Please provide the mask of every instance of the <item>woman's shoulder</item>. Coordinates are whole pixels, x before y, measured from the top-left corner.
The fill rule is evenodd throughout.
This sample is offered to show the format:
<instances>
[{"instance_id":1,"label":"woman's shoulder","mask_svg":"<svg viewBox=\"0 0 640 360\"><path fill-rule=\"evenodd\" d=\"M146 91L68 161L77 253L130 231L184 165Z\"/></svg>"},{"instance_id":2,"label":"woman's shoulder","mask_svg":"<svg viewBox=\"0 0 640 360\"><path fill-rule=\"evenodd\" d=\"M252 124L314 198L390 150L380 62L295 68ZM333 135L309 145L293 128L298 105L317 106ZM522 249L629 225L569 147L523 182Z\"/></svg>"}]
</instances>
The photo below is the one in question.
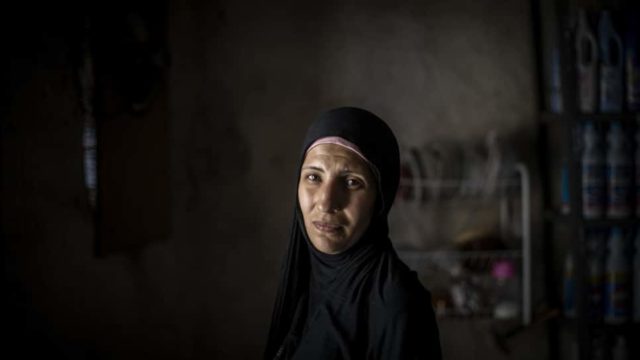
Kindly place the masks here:
<instances>
[{"instance_id":1,"label":"woman's shoulder","mask_svg":"<svg viewBox=\"0 0 640 360\"><path fill-rule=\"evenodd\" d=\"M430 305L430 295L428 291L419 281L416 272L411 270L396 254L394 251L390 251L380 258L379 265L376 270L374 287L371 296L371 303L386 310L401 310L408 307Z\"/></svg>"},{"instance_id":2,"label":"woman's shoulder","mask_svg":"<svg viewBox=\"0 0 640 360\"><path fill-rule=\"evenodd\" d=\"M409 358L432 359L441 359L438 328L432 306L430 293L419 281L416 273L412 271L392 251L381 260L377 275L379 284L377 293L372 293L369 323L369 330L372 338L371 343L375 348L374 353L379 355L372 358L399 359Z\"/></svg>"}]
</instances>

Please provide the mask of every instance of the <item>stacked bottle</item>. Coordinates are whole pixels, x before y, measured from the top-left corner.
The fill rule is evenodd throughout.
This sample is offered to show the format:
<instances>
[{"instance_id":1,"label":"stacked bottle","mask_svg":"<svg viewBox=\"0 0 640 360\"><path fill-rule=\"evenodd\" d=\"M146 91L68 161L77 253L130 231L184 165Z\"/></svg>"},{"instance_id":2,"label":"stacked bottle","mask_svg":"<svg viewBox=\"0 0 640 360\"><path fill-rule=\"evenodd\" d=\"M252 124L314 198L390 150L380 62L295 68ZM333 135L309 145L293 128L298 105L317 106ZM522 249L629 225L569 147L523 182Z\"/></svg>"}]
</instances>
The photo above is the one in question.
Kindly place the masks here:
<instances>
[{"instance_id":1,"label":"stacked bottle","mask_svg":"<svg viewBox=\"0 0 640 360\"><path fill-rule=\"evenodd\" d=\"M597 89L598 51L596 38L591 30L586 10L580 8L578 16L578 23L576 33L576 60L577 76L578 82L577 86L578 94L578 105L580 110L584 113L592 113L596 111Z\"/></svg>"},{"instance_id":2,"label":"stacked bottle","mask_svg":"<svg viewBox=\"0 0 640 360\"><path fill-rule=\"evenodd\" d=\"M615 28L609 12L605 10L601 12L599 23L598 36L601 57L600 68L600 110L604 113L618 113L622 111L623 103L623 52L622 41Z\"/></svg>"},{"instance_id":3,"label":"stacked bottle","mask_svg":"<svg viewBox=\"0 0 640 360\"><path fill-rule=\"evenodd\" d=\"M601 136L592 122L587 121L583 129L583 149L581 159L582 213L585 219L597 219L605 217L612 219L622 219L631 217L634 213L633 208L635 191L636 205L635 213L640 217L640 150L640 146L636 146L635 163L632 157L632 149L621 124L617 121L610 124L606 139L606 147L602 146ZM640 134L635 137L640 139Z\"/></svg>"},{"instance_id":4,"label":"stacked bottle","mask_svg":"<svg viewBox=\"0 0 640 360\"><path fill-rule=\"evenodd\" d=\"M625 37L625 48L626 98L627 110L633 112L640 111L640 40L638 37L640 33L640 23L636 17L637 14L632 11L628 13L627 22L627 31Z\"/></svg>"},{"instance_id":5,"label":"stacked bottle","mask_svg":"<svg viewBox=\"0 0 640 360\"><path fill-rule=\"evenodd\" d=\"M578 14L575 39L577 82L577 109L582 113L620 114L624 112L640 112L640 23L632 11L624 23L615 23L610 11L601 11L597 17L591 18L583 8ZM585 269L583 274L575 272L576 252L571 251L565 256L563 286L564 315L571 317L576 315L576 275L584 276L587 294L585 314L590 321L617 324L632 322L640 323L640 225L633 229L627 222L612 221L608 228L591 222L584 230ZM580 174L582 209L572 209L568 189L569 165L563 160L560 180L561 209L563 213L581 210L583 219L621 219L640 218L640 114L638 114L635 138L627 134L633 126L614 117L614 121L585 121L582 130L581 174ZM591 333L590 359L630 359L631 338L622 333L610 334L603 330L602 334ZM617 31L624 28L624 33Z\"/></svg>"},{"instance_id":6,"label":"stacked bottle","mask_svg":"<svg viewBox=\"0 0 640 360\"><path fill-rule=\"evenodd\" d=\"M583 151L581 159L581 172L583 216L588 219L594 219L599 218L604 214L605 192L605 177L604 158L599 135L592 122L587 122L584 127L583 134Z\"/></svg>"},{"instance_id":7,"label":"stacked bottle","mask_svg":"<svg viewBox=\"0 0 640 360\"><path fill-rule=\"evenodd\" d=\"M629 306L630 290L629 285L630 273L628 252L623 231L618 227L613 227L610 232L605 267L604 296L604 319L607 323L618 324L628 321L629 317Z\"/></svg>"},{"instance_id":8,"label":"stacked bottle","mask_svg":"<svg viewBox=\"0 0 640 360\"><path fill-rule=\"evenodd\" d=\"M640 242L640 226L636 231L632 249L629 241L631 233L615 226L609 229L588 229L585 233L587 279L586 283L588 292L587 305L587 315L590 320L596 322L603 321L612 324L621 324L630 321L640 321L640 275ZM573 253L569 251L565 258L563 282L563 310L566 317L576 317L576 277Z\"/></svg>"},{"instance_id":9,"label":"stacked bottle","mask_svg":"<svg viewBox=\"0 0 640 360\"><path fill-rule=\"evenodd\" d=\"M640 25L633 12L629 12L624 24L616 24L610 11L604 10L600 12L595 27L591 24L589 13L584 9L579 9L575 37L577 89L577 98L579 110L584 113L600 112L605 113L620 113L625 109L629 111L640 111ZM552 71L556 54L551 52ZM560 106L551 106L552 111L557 111ZM624 38L618 30L625 28ZM553 72L550 80L553 85Z\"/></svg>"},{"instance_id":10,"label":"stacked bottle","mask_svg":"<svg viewBox=\"0 0 640 360\"><path fill-rule=\"evenodd\" d=\"M607 190L607 214L608 218L616 219L625 218L631 215L631 199L633 184L632 171L633 165L630 154L622 127L619 122L614 122L611 126L607 136L606 170Z\"/></svg>"}]
</instances>

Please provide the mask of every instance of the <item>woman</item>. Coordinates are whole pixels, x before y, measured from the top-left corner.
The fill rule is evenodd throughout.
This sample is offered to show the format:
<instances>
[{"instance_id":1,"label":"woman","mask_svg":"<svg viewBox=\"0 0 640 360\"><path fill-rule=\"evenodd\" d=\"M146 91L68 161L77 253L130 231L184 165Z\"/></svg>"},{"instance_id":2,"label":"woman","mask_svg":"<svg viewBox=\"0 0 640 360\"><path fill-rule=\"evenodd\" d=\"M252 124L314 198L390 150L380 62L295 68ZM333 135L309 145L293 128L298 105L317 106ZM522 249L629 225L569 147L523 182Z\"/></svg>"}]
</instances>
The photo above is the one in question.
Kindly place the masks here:
<instances>
[{"instance_id":1,"label":"woman","mask_svg":"<svg viewBox=\"0 0 640 360\"><path fill-rule=\"evenodd\" d=\"M358 108L338 108L325 113L309 128L301 154L297 198L288 252L284 264L264 359L441 359L438 330L431 305L430 294L421 285L414 274L397 256L388 237L387 217L395 196L399 180L399 153L397 141L390 128L374 114Z\"/></svg>"}]
</instances>

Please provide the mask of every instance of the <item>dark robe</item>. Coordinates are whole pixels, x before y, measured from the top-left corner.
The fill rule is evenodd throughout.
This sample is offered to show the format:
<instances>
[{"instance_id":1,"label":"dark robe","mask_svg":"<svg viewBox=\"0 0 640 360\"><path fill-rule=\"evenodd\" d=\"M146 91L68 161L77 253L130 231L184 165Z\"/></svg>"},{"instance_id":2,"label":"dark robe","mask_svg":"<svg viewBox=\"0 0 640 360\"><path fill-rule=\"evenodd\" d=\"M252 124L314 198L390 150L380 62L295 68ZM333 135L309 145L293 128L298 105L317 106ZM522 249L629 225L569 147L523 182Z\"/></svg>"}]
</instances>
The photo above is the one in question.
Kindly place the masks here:
<instances>
[{"instance_id":1,"label":"dark robe","mask_svg":"<svg viewBox=\"0 0 640 360\"><path fill-rule=\"evenodd\" d=\"M296 204L288 252L285 259L264 359L441 359L438 331L429 293L420 283L415 275L397 256L388 237L387 216L396 193L399 179L399 152L397 142L391 130L381 119L367 111L355 108L340 108L325 113L311 125L304 143L299 169L309 146L318 139L330 136L338 136L358 146L373 168L378 187L376 210L368 229L359 241L343 253L331 255L318 252L308 240L300 208Z\"/></svg>"}]
</instances>

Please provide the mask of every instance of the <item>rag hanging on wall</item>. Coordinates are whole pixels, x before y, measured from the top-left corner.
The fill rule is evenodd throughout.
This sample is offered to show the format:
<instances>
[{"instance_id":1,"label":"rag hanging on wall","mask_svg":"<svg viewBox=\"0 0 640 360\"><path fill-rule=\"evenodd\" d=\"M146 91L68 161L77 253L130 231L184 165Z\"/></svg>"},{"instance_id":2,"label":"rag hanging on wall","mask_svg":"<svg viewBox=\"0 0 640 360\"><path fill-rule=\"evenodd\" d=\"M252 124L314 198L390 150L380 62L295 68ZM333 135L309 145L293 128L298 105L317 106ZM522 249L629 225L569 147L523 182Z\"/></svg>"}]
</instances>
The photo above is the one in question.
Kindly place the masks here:
<instances>
[{"instance_id":1,"label":"rag hanging on wall","mask_svg":"<svg viewBox=\"0 0 640 360\"><path fill-rule=\"evenodd\" d=\"M88 202L95 218L95 253L99 256L121 252L136 252L147 244L168 238L170 230L168 104L166 76L168 64L166 36L167 1L134 0L101 3L88 6L82 34L79 56L78 79L83 126L82 136L84 179Z\"/></svg>"},{"instance_id":2,"label":"rag hanging on wall","mask_svg":"<svg viewBox=\"0 0 640 360\"><path fill-rule=\"evenodd\" d=\"M78 81L80 89L80 101L82 113L83 130L82 135L84 182L87 193L87 198L89 205L92 210L96 210L97 186L97 143L96 124L93 105L94 100L95 80L94 76L93 59L90 46L90 21L87 16L84 20L84 25L82 34L81 57L80 65L78 71Z\"/></svg>"}]
</instances>

